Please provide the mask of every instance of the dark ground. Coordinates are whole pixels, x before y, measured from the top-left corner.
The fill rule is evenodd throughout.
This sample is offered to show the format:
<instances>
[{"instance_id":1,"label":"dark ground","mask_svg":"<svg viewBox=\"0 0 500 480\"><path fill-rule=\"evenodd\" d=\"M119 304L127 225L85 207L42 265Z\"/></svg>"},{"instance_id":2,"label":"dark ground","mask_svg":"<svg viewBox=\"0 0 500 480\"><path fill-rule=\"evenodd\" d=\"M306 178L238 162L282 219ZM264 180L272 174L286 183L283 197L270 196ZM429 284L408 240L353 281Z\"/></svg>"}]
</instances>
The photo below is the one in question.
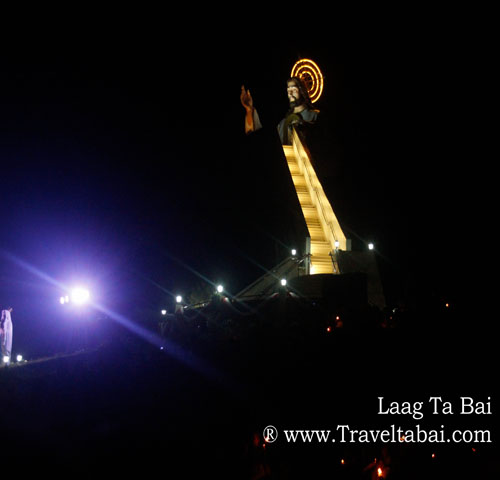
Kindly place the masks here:
<instances>
[{"instance_id":1,"label":"dark ground","mask_svg":"<svg viewBox=\"0 0 500 480\"><path fill-rule=\"evenodd\" d=\"M388 428L393 424L414 428L416 423L429 428L491 429L493 444L387 444L392 473L388 478L492 478L499 470L496 441L498 430L494 384L492 340L485 340L482 332L468 328L458 312L443 308L401 313L394 328L378 328L367 311L359 312L347 322L346 328L327 334L325 328L332 319L319 307L289 299L278 298L262 307L259 315L236 316L224 309L208 312L208 317L185 318L171 324L164 351L118 328L110 341L94 350L11 366L0 371L3 451L9 469L21 479L25 468L40 473L50 468L55 478L145 478L155 475L173 475L180 479L209 475L214 478L370 478L371 473L362 471L375 457L382 458L382 444L286 444L283 437L263 448L262 429L270 424L284 429L335 429L337 424L349 424L353 429ZM397 401L425 401L433 395L456 403L460 396L473 396L476 401L492 397L493 416L480 415L428 418L418 421L396 415L377 419L378 396ZM260 468L269 473L269 477L254 477ZM432 321L433 329L421 328L423 321Z\"/></svg>"}]
</instances>

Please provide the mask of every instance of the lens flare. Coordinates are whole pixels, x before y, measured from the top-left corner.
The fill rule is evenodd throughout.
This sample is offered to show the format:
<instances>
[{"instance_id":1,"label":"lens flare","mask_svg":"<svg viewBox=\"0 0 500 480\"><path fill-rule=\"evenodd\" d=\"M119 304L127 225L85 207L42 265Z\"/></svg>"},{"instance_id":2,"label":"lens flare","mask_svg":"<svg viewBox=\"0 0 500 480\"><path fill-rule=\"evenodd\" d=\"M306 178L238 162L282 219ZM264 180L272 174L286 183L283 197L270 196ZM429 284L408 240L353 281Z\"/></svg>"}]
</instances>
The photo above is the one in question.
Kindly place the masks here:
<instances>
[{"instance_id":1,"label":"lens flare","mask_svg":"<svg viewBox=\"0 0 500 480\"><path fill-rule=\"evenodd\" d=\"M90 297L90 292L85 288L81 287L77 287L72 290L71 295L71 301L74 303L78 305L82 305L88 301Z\"/></svg>"}]
</instances>

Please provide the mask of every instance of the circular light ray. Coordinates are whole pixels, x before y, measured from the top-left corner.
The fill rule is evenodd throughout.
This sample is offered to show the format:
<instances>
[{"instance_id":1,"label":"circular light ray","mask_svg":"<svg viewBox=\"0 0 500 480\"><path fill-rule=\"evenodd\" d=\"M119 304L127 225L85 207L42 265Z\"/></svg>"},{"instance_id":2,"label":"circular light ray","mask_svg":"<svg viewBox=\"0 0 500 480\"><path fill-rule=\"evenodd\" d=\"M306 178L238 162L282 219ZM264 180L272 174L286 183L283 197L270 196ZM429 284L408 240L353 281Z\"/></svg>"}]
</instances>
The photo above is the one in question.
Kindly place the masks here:
<instances>
[{"instance_id":1,"label":"circular light ray","mask_svg":"<svg viewBox=\"0 0 500 480\"><path fill-rule=\"evenodd\" d=\"M324 82L322 73L317 64L313 61L309 59L301 59L295 63L292 69L291 76L300 78L306 86L312 103L318 101L323 91Z\"/></svg>"}]
</instances>

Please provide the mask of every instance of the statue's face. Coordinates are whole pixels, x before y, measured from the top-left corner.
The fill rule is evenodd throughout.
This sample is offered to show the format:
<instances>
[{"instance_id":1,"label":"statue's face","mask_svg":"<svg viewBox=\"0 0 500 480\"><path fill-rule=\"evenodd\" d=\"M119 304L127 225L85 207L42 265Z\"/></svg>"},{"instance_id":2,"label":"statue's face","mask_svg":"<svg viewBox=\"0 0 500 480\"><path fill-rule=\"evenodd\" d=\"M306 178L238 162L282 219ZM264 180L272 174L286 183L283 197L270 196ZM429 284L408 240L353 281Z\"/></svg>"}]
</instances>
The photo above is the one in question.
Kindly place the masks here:
<instances>
[{"instance_id":1,"label":"statue's face","mask_svg":"<svg viewBox=\"0 0 500 480\"><path fill-rule=\"evenodd\" d=\"M289 100L290 103L300 103L300 92L298 87L295 82L295 81L292 80L287 83L287 93Z\"/></svg>"}]
</instances>

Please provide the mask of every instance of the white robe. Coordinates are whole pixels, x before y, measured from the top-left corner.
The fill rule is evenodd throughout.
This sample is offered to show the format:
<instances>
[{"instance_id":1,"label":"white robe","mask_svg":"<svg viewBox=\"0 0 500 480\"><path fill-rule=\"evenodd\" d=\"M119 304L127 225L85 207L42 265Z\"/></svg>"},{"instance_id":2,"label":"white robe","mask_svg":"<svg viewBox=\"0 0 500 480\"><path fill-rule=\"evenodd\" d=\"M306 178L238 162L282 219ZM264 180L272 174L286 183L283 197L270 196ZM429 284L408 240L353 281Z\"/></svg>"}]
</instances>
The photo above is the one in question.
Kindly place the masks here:
<instances>
[{"instance_id":1,"label":"white robe","mask_svg":"<svg viewBox=\"0 0 500 480\"><path fill-rule=\"evenodd\" d=\"M8 356L10 360L11 355L12 343L13 329L10 311L8 310L2 310L2 316L3 332L0 339L1 343L2 353L3 356Z\"/></svg>"}]
</instances>

